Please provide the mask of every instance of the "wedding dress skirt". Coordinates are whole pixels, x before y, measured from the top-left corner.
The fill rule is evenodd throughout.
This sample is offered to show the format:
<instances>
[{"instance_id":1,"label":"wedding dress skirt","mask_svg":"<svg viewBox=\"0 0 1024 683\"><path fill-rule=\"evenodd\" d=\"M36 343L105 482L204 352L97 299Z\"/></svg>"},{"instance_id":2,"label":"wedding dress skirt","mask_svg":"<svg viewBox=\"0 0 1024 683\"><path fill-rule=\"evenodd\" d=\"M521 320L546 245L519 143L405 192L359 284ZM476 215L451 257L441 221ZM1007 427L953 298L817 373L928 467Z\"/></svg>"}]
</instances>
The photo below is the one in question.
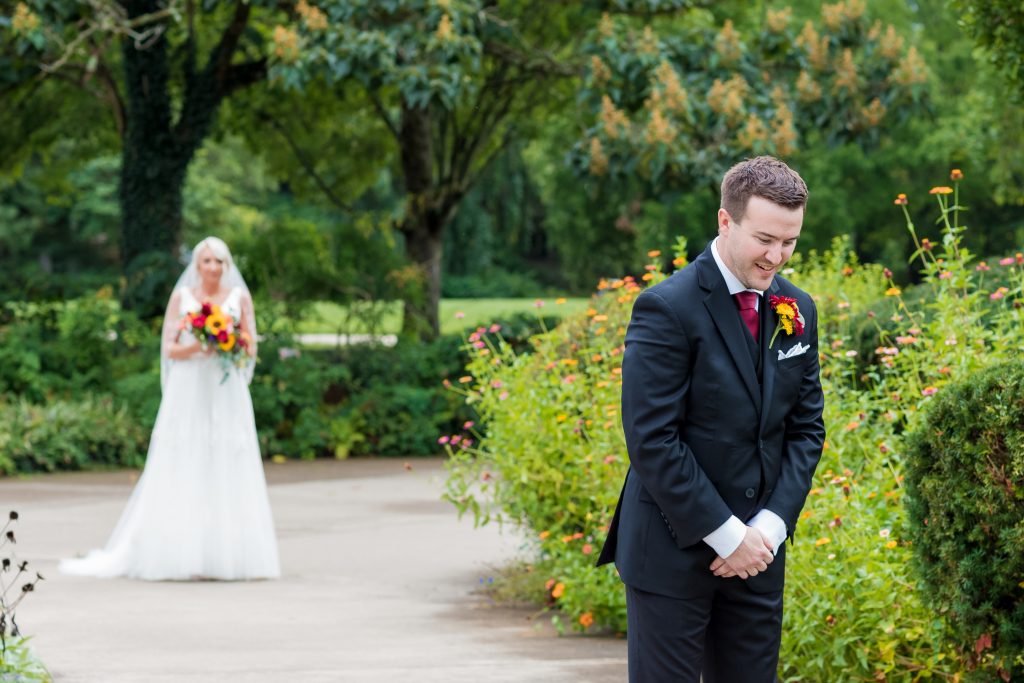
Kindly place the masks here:
<instances>
[{"instance_id":1,"label":"wedding dress skirt","mask_svg":"<svg viewBox=\"0 0 1024 683\"><path fill-rule=\"evenodd\" d=\"M92 551L85 557L62 561L59 570L68 574L107 577L123 576L149 580L183 580L201 578L236 580L279 577L280 573L278 552L248 385L241 372L231 367L224 382L225 367L216 359L202 356L175 362L166 379L158 416L152 433L145 467L105 549Z\"/></svg>"}]
</instances>

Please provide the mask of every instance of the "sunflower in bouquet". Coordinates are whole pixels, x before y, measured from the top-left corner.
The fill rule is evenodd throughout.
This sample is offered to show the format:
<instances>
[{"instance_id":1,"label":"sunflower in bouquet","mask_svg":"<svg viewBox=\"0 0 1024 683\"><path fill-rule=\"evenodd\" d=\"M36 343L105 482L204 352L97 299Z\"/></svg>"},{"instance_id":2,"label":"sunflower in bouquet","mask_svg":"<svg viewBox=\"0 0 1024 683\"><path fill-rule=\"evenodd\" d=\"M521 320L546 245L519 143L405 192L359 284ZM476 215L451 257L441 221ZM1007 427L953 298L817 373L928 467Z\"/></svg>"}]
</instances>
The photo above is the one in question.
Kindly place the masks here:
<instances>
[{"instance_id":1,"label":"sunflower in bouquet","mask_svg":"<svg viewBox=\"0 0 1024 683\"><path fill-rule=\"evenodd\" d=\"M181 328L190 332L205 349L212 349L221 362L227 366L243 367L250 361L249 352L252 341L248 334L240 329L239 321L216 305L204 302L199 311L187 313L181 323Z\"/></svg>"}]
</instances>

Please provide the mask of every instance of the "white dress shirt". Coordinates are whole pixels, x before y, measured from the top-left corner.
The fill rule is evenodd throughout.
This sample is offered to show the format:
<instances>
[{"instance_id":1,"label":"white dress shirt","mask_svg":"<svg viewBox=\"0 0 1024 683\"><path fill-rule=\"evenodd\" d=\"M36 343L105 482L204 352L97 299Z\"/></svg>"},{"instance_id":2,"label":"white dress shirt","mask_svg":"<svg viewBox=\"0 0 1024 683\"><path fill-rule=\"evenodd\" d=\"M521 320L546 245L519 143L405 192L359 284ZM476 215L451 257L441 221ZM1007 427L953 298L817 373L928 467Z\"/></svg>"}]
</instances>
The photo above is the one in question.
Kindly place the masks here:
<instances>
[{"instance_id":1,"label":"white dress shirt","mask_svg":"<svg viewBox=\"0 0 1024 683\"><path fill-rule=\"evenodd\" d=\"M703 539L721 558L727 558L741 545L746 532L746 526L740 519L733 515L718 528ZM750 521L750 525L763 533L772 545L774 555L785 540L787 532L785 523L778 515L768 509L762 509ZM717 250L717 236L711 246L712 255L727 285L730 295L745 291L756 292L759 296L755 305L759 307L762 291L744 287L741 281L728 269Z\"/></svg>"}]
</instances>

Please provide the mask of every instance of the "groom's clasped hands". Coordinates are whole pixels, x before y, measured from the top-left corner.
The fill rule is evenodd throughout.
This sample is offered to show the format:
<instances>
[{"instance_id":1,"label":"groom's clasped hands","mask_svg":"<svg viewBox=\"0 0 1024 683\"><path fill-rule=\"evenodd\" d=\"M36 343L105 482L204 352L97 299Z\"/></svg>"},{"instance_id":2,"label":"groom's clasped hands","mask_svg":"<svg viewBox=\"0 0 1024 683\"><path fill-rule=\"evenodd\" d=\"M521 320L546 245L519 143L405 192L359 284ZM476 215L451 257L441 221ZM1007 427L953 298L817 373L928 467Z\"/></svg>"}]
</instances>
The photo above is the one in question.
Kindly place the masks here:
<instances>
[{"instance_id":1,"label":"groom's clasped hands","mask_svg":"<svg viewBox=\"0 0 1024 683\"><path fill-rule=\"evenodd\" d=\"M774 560L773 545L761 531L755 527L747 526L744 538L737 549L725 559L718 555L709 567L716 576L726 578L738 576L742 579L746 579L767 570L768 565Z\"/></svg>"}]
</instances>

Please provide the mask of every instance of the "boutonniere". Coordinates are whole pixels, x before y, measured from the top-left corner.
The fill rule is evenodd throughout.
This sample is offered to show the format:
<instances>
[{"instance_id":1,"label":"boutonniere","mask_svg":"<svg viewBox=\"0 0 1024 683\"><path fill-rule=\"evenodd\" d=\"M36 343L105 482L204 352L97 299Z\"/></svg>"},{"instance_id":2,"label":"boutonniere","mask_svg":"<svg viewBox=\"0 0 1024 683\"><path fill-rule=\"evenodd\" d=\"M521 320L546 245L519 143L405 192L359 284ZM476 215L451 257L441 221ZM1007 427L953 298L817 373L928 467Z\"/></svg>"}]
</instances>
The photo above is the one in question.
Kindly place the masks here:
<instances>
[{"instance_id":1,"label":"boutonniere","mask_svg":"<svg viewBox=\"0 0 1024 683\"><path fill-rule=\"evenodd\" d=\"M805 322L794 298L782 296L771 295L769 301L771 307L778 317L778 323L769 343L770 349L779 333L784 330L789 335L803 335Z\"/></svg>"}]
</instances>

